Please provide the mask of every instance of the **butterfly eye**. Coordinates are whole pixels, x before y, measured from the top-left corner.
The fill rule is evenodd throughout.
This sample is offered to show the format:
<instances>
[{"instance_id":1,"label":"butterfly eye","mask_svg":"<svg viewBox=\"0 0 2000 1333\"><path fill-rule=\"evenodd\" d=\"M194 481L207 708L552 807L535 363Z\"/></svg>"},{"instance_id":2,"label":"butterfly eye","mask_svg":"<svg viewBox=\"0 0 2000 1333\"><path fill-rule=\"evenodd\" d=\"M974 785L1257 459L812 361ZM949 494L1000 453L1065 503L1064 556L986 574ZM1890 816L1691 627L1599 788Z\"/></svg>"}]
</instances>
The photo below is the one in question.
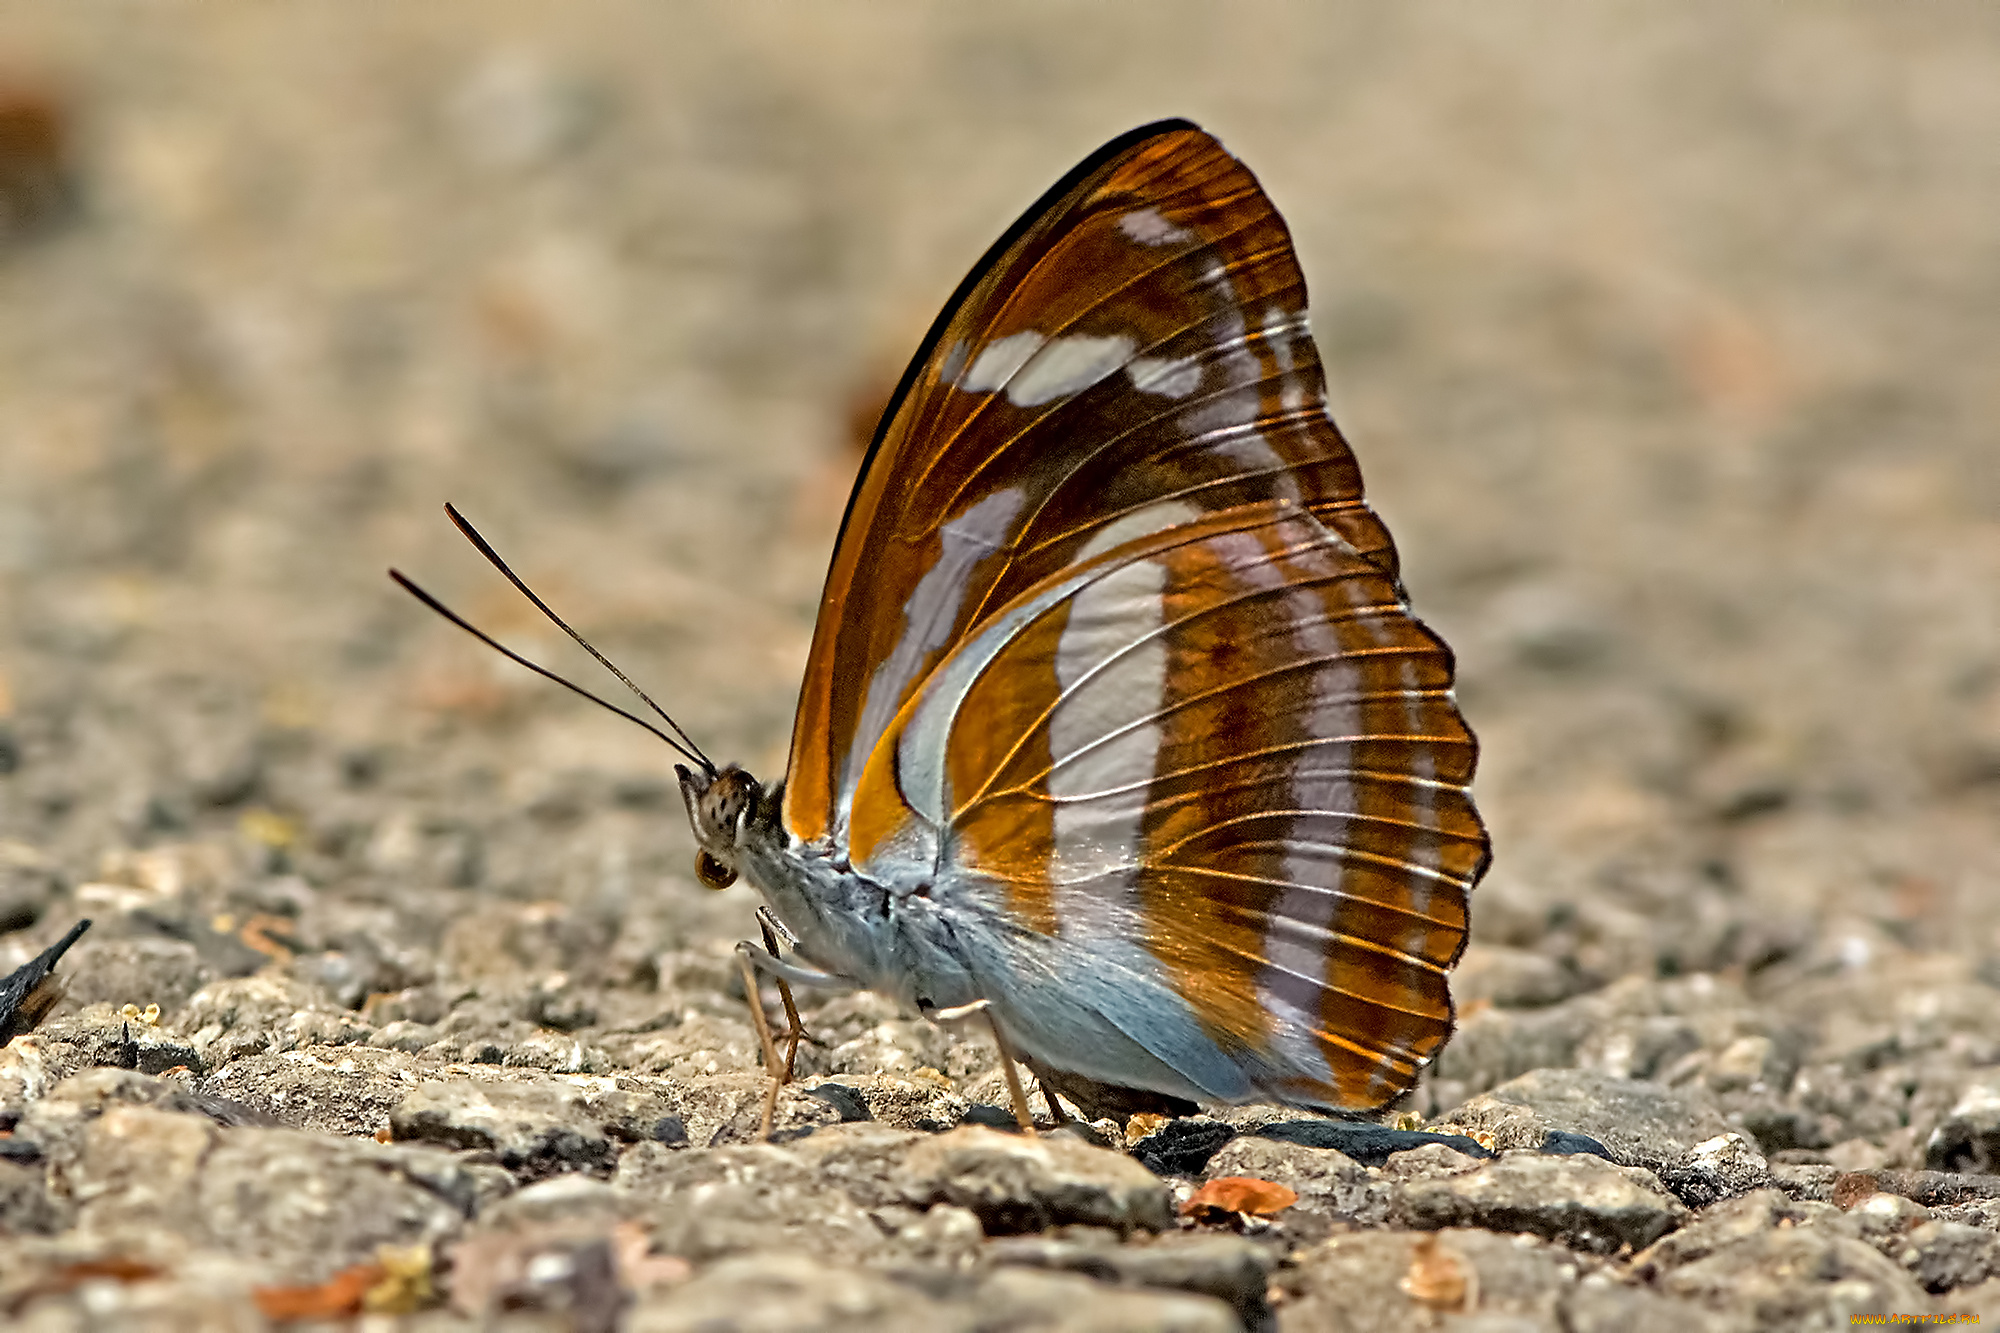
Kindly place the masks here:
<instances>
[{"instance_id":1,"label":"butterfly eye","mask_svg":"<svg viewBox=\"0 0 2000 1333\"><path fill-rule=\"evenodd\" d=\"M728 888L737 878L736 870L704 850L699 850L696 859L696 874L701 883L709 889L720 890Z\"/></svg>"}]
</instances>

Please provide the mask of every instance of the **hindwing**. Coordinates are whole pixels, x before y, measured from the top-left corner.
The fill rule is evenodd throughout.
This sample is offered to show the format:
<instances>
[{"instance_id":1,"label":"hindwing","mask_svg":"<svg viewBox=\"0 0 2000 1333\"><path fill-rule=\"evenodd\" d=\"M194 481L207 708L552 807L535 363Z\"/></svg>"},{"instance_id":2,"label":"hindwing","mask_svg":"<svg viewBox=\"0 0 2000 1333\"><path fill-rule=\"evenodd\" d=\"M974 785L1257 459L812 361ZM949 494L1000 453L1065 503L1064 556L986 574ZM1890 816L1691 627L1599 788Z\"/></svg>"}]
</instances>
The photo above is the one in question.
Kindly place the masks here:
<instances>
[{"instance_id":1,"label":"hindwing","mask_svg":"<svg viewBox=\"0 0 2000 1333\"><path fill-rule=\"evenodd\" d=\"M989 897L1022 927L1083 951L1137 938L1210 1040L1272 1098L1344 1109L1378 1105L1406 1089L1452 1030L1446 975L1467 938L1467 896L1486 860L1486 838L1467 792L1476 748L1452 701L1450 653L1406 612L1394 580L1297 506L1273 500L1204 516L1119 545L1027 593L975 633L934 673L885 735L856 793L856 868L891 881L912 858L931 861L939 880Z\"/></svg>"}]
</instances>

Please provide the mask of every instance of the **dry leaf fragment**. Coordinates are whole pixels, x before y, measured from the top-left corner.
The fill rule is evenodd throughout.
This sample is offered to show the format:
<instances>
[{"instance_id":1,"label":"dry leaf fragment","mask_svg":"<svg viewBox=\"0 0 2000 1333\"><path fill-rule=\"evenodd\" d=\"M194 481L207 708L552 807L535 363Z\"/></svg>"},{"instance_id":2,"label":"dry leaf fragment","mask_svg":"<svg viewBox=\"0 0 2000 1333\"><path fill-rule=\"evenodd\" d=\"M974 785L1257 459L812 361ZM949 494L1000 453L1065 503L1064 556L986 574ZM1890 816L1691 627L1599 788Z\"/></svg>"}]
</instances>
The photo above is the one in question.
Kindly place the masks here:
<instances>
[{"instance_id":1,"label":"dry leaf fragment","mask_svg":"<svg viewBox=\"0 0 2000 1333\"><path fill-rule=\"evenodd\" d=\"M39 1296L67 1294L88 1281L115 1281L127 1285L163 1277L164 1270L158 1265L122 1256L109 1256L101 1258L77 1261L58 1267L15 1296L10 1308L17 1311Z\"/></svg>"},{"instance_id":2,"label":"dry leaf fragment","mask_svg":"<svg viewBox=\"0 0 2000 1333\"><path fill-rule=\"evenodd\" d=\"M1467 1266L1456 1252L1442 1245L1436 1235L1428 1233L1413 1243L1408 1270L1399 1282L1399 1287L1414 1300L1440 1312L1456 1312L1468 1310L1476 1303L1476 1273Z\"/></svg>"},{"instance_id":3,"label":"dry leaf fragment","mask_svg":"<svg viewBox=\"0 0 2000 1333\"><path fill-rule=\"evenodd\" d=\"M1847 1172L1836 1177L1831 1188L1831 1201L1841 1210L1850 1210L1866 1199L1881 1191L1880 1179L1873 1172Z\"/></svg>"},{"instance_id":4,"label":"dry leaf fragment","mask_svg":"<svg viewBox=\"0 0 2000 1333\"><path fill-rule=\"evenodd\" d=\"M645 1228L634 1221L619 1222L613 1229L611 1241L620 1283L631 1291L642 1292L654 1287L678 1284L692 1275L692 1266L685 1258L669 1255L656 1255L651 1252L651 1239Z\"/></svg>"},{"instance_id":5,"label":"dry leaf fragment","mask_svg":"<svg viewBox=\"0 0 2000 1333\"><path fill-rule=\"evenodd\" d=\"M241 925L238 937L246 945L279 961L287 961L301 951L297 941L287 934L294 927L288 919L271 914L259 913Z\"/></svg>"},{"instance_id":6,"label":"dry leaf fragment","mask_svg":"<svg viewBox=\"0 0 2000 1333\"><path fill-rule=\"evenodd\" d=\"M253 1300L264 1317L277 1321L338 1318L361 1314L364 1298L386 1275L385 1267L376 1263L363 1263L346 1268L323 1283L314 1285L260 1287L252 1291Z\"/></svg>"},{"instance_id":7,"label":"dry leaf fragment","mask_svg":"<svg viewBox=\"0 0 2000 1333\"><path fill-rule=\"evenodd\" d=\"M1183 1216L1197 1217L1215 1211L1269 1217L1297 1203L1298 1196L1295 1191L1278 1183L1251 1177L1218 1177L1201 1186L1179 1209Z\"/></svg>"}]
</instances>

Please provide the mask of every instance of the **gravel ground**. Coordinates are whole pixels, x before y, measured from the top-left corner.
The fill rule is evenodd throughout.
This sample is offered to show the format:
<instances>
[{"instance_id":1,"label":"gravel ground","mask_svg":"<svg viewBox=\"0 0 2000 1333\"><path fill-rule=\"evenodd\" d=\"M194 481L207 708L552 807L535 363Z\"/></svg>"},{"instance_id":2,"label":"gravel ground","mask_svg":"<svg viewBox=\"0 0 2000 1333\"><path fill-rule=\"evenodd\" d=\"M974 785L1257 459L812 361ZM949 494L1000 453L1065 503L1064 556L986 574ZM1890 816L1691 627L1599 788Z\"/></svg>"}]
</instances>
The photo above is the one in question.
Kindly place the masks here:
<instances>
[{"instance_id":1,"label":"gravel ground","mask_svg":"<svg viewBox=\"0 0 2000 1333\"><path fill-rule=\"evenodd\" d=\"M20 1328L244 1328L365 1309L421 1327L704 1329L1837 1328L1853 1313L2000 1312L2000 376L2000 15L1981 3L1813 8L1611 2L1587 6L858 5L8 6L0 20L0 969L18 966L88 915L61 1007L0 1057L0 1312ZM983 1127L1004 1098L991 1046L864 995L819 999L774 1145L755 1141L762 1079L730 948L751 929L749 890L703 891L660 747L464 642L381 577L395 563L522 648L586 674L441 518L452 499L601 647L666 698L706 748L775 774L854 451L852 433L967 262L1048 182L1111 133L1165 113L1201 120L1258 170L1298 235L1335 398L1423 613L1457 647L1497 852L1457 984L1463 1029L1400 1115L1440 1140L1391 1152L1268 1107L1026 1140ZM1206 1181L1248 1175L1297 1192L1274 1214L1182 1207Z\"/></svg>"}]
</instances>

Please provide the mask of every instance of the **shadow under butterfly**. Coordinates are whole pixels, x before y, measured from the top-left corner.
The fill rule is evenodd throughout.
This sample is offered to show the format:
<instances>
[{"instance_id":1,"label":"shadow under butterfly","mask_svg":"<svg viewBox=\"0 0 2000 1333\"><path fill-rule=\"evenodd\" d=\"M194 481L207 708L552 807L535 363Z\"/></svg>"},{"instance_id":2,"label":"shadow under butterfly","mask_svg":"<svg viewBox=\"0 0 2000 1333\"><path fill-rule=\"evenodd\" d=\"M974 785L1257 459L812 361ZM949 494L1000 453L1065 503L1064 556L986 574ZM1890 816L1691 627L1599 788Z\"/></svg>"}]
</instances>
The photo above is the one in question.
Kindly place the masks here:
<instances>
[{"instance_id":1,"label":"shadow under butterfly","mask_svg":"<svg viewBox=\"0 0 2000 1333\"><path fill-rule=\"evenodd\" d=\"M1377 1110L1408 1090L1453 1032L1447 976L1468 938L1468 896L1489 861L1488 839L1469 795L1477 747L1454 702L1451 652L1408 611L1390 535L1364 501L1357 463L1328 413L1301 273L1285 224L1250 172L1194 124L1164 120L1114 139L1065 176L995 244L945 305L889 403L850 500L823 595L782 783L711 762L663 711L675 750L703 883L721 889L740 875L761 891L764 940L743 958L781 983L792 1049L781 1062L750 986L769 1069L785 1075L801 1033L788 984L876 989L942 1019L983 1011L1001 1044L1089 1114L1267 1100L1340 1115ZM559 620L453 510L462 531L559 626ZM1030 1123L1011 1058L1003 1058L1019 1120ZM465 629L480 634L396 573L399 582Z\"/></svg>"}]
</instances>

